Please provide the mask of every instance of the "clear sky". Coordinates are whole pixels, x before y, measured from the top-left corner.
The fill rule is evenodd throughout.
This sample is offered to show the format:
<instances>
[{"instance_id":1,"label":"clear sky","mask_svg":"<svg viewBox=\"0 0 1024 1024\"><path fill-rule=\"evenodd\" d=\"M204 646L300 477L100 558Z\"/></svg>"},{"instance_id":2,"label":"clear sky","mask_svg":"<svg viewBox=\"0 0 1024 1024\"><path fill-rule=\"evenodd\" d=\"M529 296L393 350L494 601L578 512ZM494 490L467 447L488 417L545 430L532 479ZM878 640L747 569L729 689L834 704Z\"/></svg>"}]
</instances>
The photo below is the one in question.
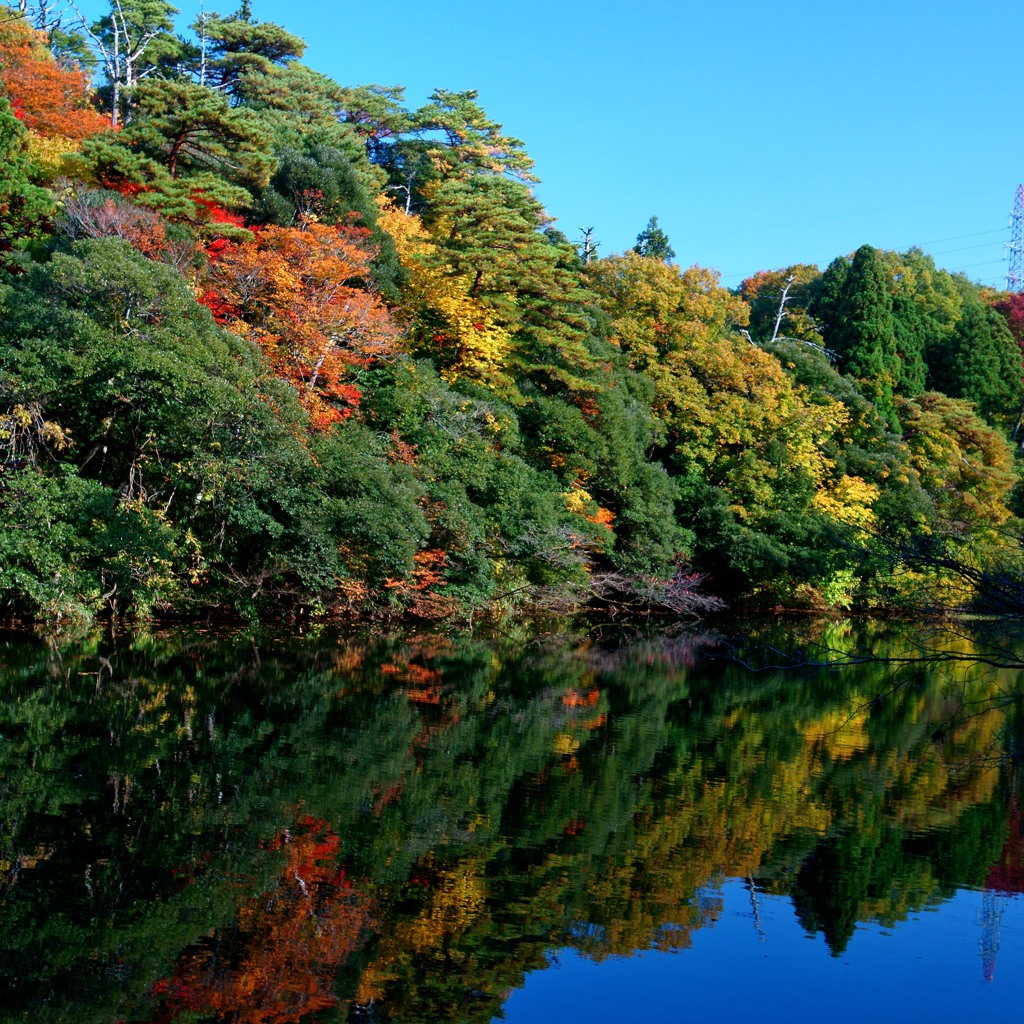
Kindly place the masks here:
<instances>
[{"instance_id":1,"label":"clear sky","mask_svg":"<svg viewBox=\"0 0 1024 1024\"><path fill-rule=\"evenodd\" d=\"M942 265L985 283L1003 285L1010 208L1024 169L1016 78L1024 76L1021 55L1024 4L1019 0L711 0L520 0L516 3L458 0L390 0L386 3L252 0L255 18L280 23L309 42L305 62L345 84L404 84L409 107L422 104L433 88L476 89L488 114L525 143L542 181L536 194L570 239L592 224L603 255L629 248L653 213L669 236L679 263L715 267L730 287L755 271L799 262L824 263L866 242L888 250L920 245ZM199 2L182 0L182 29L194 15ZM103 0L83 4L89 14L107 9ZM228 14L236 2L205 6Z\"/></svg>"}]
</instances>

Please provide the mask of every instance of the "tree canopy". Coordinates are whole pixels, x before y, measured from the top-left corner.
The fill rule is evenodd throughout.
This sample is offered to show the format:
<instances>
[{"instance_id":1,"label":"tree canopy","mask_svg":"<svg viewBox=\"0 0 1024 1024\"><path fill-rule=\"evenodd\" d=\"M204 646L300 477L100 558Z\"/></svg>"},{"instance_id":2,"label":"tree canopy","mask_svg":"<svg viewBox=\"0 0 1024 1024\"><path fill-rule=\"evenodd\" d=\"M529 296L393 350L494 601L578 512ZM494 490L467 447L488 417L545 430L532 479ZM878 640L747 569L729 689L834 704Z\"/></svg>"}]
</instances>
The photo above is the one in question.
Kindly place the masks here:
<instances>
[{"instance_id":1,"label":"tree canopy","mask_svg":"<svg viewBox=\"0 0 1024 1024\"><path fill-rule=\"evenodd\" d=\"M0 304L1 517L29 545L5 549L3 609L23 617L165 612L232 605L239 613L408 614L431 618L533 606L567 609L588 604L683 610L709 607L699 587L731 602L821 608L970 604L962 570L1019 572L1020 502L1014 443L1024 407L1020 304L941 269L920 249L895 254L866 245L829 263L760 270L730 291L710 268L682 265L654 215L630 252L598 256L588 228L580 254L537 199L535 167L524 143L486 112L477 91L437 88L417 107L398 85L341 85L302 63L306 43L282 26L257 20L247 2L229 15L206 10L182 33L164 0L118 0L74 37L14 12L0 27ZM93 90L80 68L89 59L103 80Z\"/></svg>"}]
</instances>

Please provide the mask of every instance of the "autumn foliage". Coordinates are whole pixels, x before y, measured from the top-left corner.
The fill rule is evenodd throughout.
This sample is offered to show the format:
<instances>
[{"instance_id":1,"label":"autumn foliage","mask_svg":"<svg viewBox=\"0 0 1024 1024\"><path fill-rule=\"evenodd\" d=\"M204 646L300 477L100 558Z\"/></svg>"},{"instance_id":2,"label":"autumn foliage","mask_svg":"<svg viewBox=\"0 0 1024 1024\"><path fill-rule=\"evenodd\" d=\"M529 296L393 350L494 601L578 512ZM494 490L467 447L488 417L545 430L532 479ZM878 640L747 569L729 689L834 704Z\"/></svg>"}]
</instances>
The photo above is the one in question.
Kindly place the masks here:
<instances>
[{"instance_id":1,"label":"autumn foliage","mask_svg":"<svg viewBox=\"0 0 1024 1024\"><path fill-rule=\"evenodd\" d=\"M231 607L241 614L375 614L432 620L535 608L567 612L585 605L679 616L710 612L723 601L822 608L921 604L922 587L904 571L941 548L944 565L985 563L1020 574L1019 470L1011 457L1024 403L1019 296L999 297L939 268L921 249L892 254L865 246L822 271L809 263L755 273L733 291L710 268L678 266L655 216L629 252L598 257L591 243L576 248L532 193L532 162L523 145L486 114L475 91L436 90L420 109L405 109L401 87L347 89L299 62L305 44L282 27L254 20L248 3L229 16L203 15L182 35L166 0L116 4L78 32L36 33L44 5L12 5L0 26L0 261L6 290L0 328L0 447L21 445L19 410L34 409L70 442L51 456L0 467L0 554L0 609L35 618ZM94 92L76 56L105 79Z\"/></svg>"},{"instance_id":2,"label":"autumn foliage","mask_svg":"<svg viewBox=\"0 0 1024 1024\"><path fill-rule=\"evenodd\" d=\"M333 984L339 967L356 951L373 922L370 898L350 881L337 865L340 840L327 823L309 818L277 838L271 847L282 851L286 859L274 889L246 902L240 909L234 928L217 937L218 943L202 943L183 954L172 977L157 982L150 995L160 1002L154 1022L172 1021L187 1013L213 1014L245 1024L281 1024L339 1005Z\"/></svg>"},{"instance_id":3,"label":"autumn foliage","mask_svg":"<svg viewBox=\"0 0 1024 1024\"><path fill-rule=\"evenodd\" d=\"M17 117L31 130L43 136L56 136L76 141L109 128L109 120L92 106L90 86L86 75L78 66L65 68L58 65L40 35L24 19L0 19L0 81Z\"/></svg>"},{"instance_id":4,"label":"autumn foliage","mask_svg":"<svg viewBox=\"0 0 1024 1024\"><path fill-rule=\"evenodd\" d=\"M350 415L359 402L358 374L381 360L394 357L399 348L399 330L370 283L370 264L374 254L366 243L366 231L350 226L330 226L313 223L304 228L265 227L251 243L218 247L202 299L222 325L257 342L270 359L276 373L294 384L315 428L322 430Z\"/></svg>"}]
</instances>

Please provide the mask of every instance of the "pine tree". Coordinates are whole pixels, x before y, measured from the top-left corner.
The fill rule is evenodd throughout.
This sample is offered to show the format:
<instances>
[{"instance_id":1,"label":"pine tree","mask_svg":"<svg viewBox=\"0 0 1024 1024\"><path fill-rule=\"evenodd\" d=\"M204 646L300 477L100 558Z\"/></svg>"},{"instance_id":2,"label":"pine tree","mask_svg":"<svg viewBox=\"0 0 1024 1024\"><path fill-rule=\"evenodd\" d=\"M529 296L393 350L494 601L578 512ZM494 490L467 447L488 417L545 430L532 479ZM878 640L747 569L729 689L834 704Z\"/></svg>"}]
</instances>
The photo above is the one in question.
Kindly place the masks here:
<instances>
[{"instance_id":1,"label":"pine tree","mask_svg":"<svg viewBox=\"0 0 1024 1024\"><path fill-rule=\"evenodd\" d=\"M172 219L202 221L211 203L231 209L245 208L252 201L248 189L266 186L274 165L269 153L270 140L261 122L250 110L230 107L226 95L185 81L155 80L142 83L133 90L136 117L125 130L87 139L77 160L83 175L100 184L137 197L138 202L153 207Z\"/></svg>"},{"instance_id":2,"label":"pine tree","mask_svg":"<svg viewBox=\"0 0 1024 1024\"><path fill-rule=\"evenodd\" d=\"M303 56L306 42L275 23L253 21L248 3L237 12L227 17L202 13L191 27L200 40L198 70L199 84L209 86L236 98L242 77L255 74L266 74Z\"/></svg>"},{"instance_id":3,"label":"pine tree","mask_svg":"<svg viewBox=\"0 0 1024 1024\"><path fill-rule=\"evenodd\" d=\"M658 225L658 216L652 216L644 230L638 234L636 244L633 251L642 256L648 258L660 260L670 264L675 256L667 235Z\"/></svg>"},{"instance_id":4,"label":"pine tree","mask_svg":"<svg viewBox=\"0 0 1024 1024\"><path fill-rule=\"evenodd\" d=\"M13 113L7 100L0 95L0 268L11 262L13 252L23 247L33 238L43 233L46 220L54 210L53 198L48 191L31 183L32 165L29 158L27 131Z\"/></svg>"}]
</instances>

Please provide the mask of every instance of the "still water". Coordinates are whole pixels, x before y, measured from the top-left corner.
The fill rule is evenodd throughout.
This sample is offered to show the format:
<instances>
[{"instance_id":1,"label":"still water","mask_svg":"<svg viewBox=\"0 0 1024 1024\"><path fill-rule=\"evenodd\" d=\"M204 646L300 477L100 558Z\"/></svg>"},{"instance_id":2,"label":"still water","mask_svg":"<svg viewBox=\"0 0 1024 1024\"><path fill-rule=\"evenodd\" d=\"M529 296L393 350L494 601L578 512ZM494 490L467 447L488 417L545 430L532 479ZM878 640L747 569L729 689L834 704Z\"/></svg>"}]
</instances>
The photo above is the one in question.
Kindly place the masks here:
<instances>
[{"instance_id":1,"label":"still water","mask_svg":"<svg viewBox=\"0 0 1024 1024\"><path fill-rule=\"evenodd\" d=\"M970 661L988 649L977 638L901 636L870 627L835 624L749 636L741 650L713 638L530 632L488 638L415 634L387 638L214 636L197 633L94 638L75 646L51 647L24 637L0 642L0 1020L165 1022L234 1021L527 1022L982 1019L1016 1016L1024 1002L1024 839L1019 761L1024 742L1019 672ZM790 662L827 660L854 655L857 663L822 669ZM753 672L744 662L786 665Z\"/></svg>"}]
</instances>

